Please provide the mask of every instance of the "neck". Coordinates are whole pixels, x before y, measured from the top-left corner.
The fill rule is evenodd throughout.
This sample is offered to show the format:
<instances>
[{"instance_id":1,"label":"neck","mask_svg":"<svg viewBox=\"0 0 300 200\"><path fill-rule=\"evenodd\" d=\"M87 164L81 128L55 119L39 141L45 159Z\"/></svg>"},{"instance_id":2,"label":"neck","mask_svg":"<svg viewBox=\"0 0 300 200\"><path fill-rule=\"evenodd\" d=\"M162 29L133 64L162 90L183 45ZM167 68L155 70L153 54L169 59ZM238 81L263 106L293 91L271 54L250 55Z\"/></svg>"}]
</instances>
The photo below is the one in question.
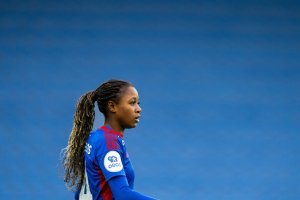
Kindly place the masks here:
<instances>
[{"instance_id":1,"label":"neck","mask_svg":"<svg viewBox=\"0 0 300 200\"><path fill-rule=\"evenodd\" d=\"M113 120L105 119L104 125L107 126L111 127L114 131L121 133L123 136L124 132L124 128L121 126L120 125L120 124Z\"/></svg>"}]
</instances>

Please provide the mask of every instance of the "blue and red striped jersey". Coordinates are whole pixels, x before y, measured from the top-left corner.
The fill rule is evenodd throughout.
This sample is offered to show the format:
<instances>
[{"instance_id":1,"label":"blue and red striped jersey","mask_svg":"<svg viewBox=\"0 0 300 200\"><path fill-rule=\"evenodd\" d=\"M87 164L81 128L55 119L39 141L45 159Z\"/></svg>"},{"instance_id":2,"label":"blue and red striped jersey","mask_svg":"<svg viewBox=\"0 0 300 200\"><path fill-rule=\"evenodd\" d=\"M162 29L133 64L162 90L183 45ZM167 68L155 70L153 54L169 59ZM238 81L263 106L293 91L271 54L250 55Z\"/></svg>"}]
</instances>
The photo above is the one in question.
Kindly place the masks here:
<instances>
[{"instance_id":1,"label":"blue and red striped jersey","mask_svg":"<svg viewBox=\"0 0 300 200\"><path fill-rule=\"evenodd\" d=\"M113 130L107 126L103 126L98 129L90 133L86 143L85 152L85 168L86 172L85 174L86 178L84 183L82 186L80 191L78 191L76 199L88 196L92 197L92 199L101 200L108 200L113 199L111 190L108 181L112 178L118 176L126 176L128 183L130 188L133 189L134 179L134 172L130 161L129 156L126 150L125 143L123 139L123 135Z\"/></svg>"}]
</instances>

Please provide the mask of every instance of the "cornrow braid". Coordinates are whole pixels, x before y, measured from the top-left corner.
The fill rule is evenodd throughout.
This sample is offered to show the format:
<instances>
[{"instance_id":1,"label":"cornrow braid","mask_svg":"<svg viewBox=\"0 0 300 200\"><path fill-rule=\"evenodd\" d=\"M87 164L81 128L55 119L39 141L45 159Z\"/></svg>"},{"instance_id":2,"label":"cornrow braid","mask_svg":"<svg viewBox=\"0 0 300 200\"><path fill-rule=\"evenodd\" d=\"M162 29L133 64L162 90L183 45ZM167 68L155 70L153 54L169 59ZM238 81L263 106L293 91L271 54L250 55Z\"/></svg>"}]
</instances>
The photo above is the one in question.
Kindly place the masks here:
<instances>
[{"instance_id":1,"label":"cornrow braid","mask_svg":"<svg viewBox=\"0 0 300 200\"><path fill-rule=\"evenodd\" d=\"M96 89L95 92L98 97L97 102L98 107L100 112L106 117L107 115L107 102L110 100L112 100L116 102L117 103L118 102L123 91L123 90L129 86L132 86L132 84L128 82L119 80L109 80Z\"/></svg>"},{"instance_id":2,"label":"cornrow braid","mask_svg":"<svg viewBox=\"0 0 300 200\"><path fill-rule=\"evenodd\" d=\"M94 91L89 92L81 96L77 104L76 109L74 116L74 121L73 126L68 142L68 144L64 151L63 164L65 170L65 174L64 178L67 186L70 190L78 190L81 186L84 180L84 162L84 152L86 141L93 127L95 116L94 105L97 100L99 110L106 118L107 114L107 104L109 100L114 100L112 101L118 102L124 89L133 84L125 81L117 80L109 80L103 84Z\"/></svg>"}]
</instances>

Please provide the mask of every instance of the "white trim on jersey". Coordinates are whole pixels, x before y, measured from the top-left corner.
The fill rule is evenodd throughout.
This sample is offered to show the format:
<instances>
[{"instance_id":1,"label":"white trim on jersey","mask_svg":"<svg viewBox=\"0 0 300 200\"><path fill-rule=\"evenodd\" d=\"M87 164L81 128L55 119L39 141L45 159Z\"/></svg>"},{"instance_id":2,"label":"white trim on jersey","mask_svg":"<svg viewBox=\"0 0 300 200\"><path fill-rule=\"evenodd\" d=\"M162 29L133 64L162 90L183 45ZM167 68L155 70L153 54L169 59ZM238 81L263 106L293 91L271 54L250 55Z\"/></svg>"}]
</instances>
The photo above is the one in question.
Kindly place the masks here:
<instances>
[{"instance_id":1,"label":"white trim on jersey","mask_svg":"<svg viewBox=\"0 0 300 200\"><path fill-rule=\"evenodd\" d=\"M83 183L81 187L80 195L79 196L79 200L93 200L92 194L91 194L89 185L88 180L86 169L86 166L85 168L85 178Z\"/></svg>"}]
</instances>

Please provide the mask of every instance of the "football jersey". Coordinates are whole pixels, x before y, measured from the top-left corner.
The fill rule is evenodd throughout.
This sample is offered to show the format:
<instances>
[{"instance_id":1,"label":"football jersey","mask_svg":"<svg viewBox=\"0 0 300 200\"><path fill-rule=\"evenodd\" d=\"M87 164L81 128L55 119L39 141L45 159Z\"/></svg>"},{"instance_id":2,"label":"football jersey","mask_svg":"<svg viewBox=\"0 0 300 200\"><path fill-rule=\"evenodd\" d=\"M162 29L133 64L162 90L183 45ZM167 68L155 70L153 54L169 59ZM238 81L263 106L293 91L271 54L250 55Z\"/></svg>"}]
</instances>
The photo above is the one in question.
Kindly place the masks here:
<instances>
[{"instance_id":1,"label":"football jersey","mask_svg":"<svg viewBox=\"0 0 300 200\"><path fill-rule=\"evenodd\" d=\"M78 196L78 192L75 199L83 200L81 199L109 200L113 199L111 190L108 181L112 178L118 176L126 176L128 183L130 188L133 189L134 179L134 172L130 161L129 156L126 150L125 143L123 139L123 135L113 130L108 126L103 126L98 129L90 133L86 143L85 150L85 179Z\"/></svg>"}]
</instances>

